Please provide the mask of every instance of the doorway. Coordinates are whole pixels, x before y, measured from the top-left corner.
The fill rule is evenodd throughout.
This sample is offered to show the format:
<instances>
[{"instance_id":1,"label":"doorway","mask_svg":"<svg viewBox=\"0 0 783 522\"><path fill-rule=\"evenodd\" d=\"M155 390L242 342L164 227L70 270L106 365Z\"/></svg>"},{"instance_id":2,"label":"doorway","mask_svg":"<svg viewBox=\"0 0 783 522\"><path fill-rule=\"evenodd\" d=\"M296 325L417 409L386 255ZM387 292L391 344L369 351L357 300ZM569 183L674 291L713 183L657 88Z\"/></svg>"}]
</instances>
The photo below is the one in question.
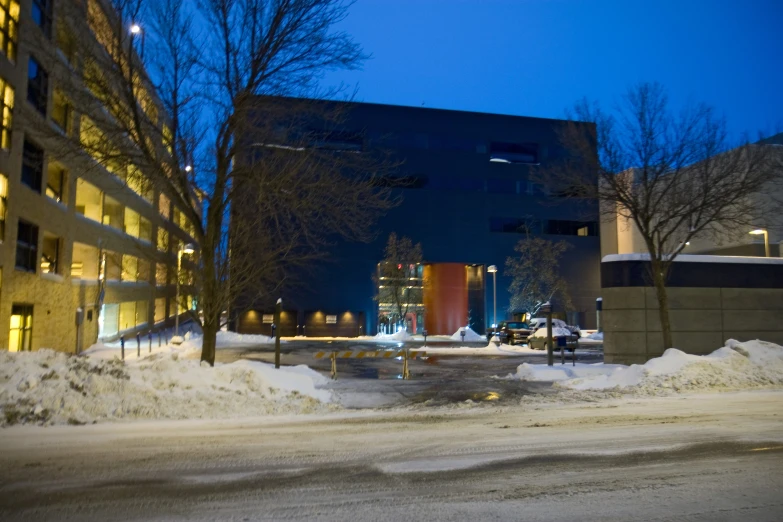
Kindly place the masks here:
<instances>
[{"instance_id":1,"label":"doorway","mask_svg":"<svg viewBox=\"0 0 783 522\"><path fill-rule=\"evenodd\" d=\"M10 322L9 352L31 351L32 328L33 316L33 305L13 304Z\"/></svg>"}]
</instances>

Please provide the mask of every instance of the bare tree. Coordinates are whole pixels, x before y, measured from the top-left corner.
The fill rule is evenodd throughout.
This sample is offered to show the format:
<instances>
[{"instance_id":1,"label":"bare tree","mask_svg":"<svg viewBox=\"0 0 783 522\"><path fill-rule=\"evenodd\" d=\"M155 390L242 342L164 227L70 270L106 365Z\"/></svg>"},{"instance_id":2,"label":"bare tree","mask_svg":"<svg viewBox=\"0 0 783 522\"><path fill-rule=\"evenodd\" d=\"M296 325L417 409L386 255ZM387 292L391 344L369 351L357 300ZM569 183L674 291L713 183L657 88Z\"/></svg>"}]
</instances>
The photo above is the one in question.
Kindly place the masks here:
<instances>
[{"instance_id":1,"label":"bare tree","mask_svg":"<svg viewBox=\"0 0 783 522\"><path fill-rule=\"evenodd\" d=\"M572 306L567 284L560 272L560 264L561 256L572 246L565 241L553 241L538 237L528 237L519 241L514 248L518 255L506 258L506 275L512 276L512 281L509 287L511 312L526 313L531 317L535 317L542 305L553 300L557 299L561 307L568 311Z\"/></svg>"},{"instance_id":2,"label":"bare tree","mask_svg":"<svg viewBox=\"0 0 783 522\"><path fill-rule=\"evenodd\" d=\"M382 261L378 264L378 272L374 279L378 288L377 301L390 309L389 318L391 324L403 323L409 312L417 309L417 305L422 303L423 282L419 274L419 268L422 261L422 249L420 243L414 244L410 238L404 236L399 238L393 231L389 236Z\"/></svg>"},{"instance_id":3,"label":"bare tree","mask_svg":"<svg viewBox=\"0 0 783 522\"><path fill-rule=\"evenodd\" d=\"M614 112L606 112L596 105L582 100L569 115L572 120L562 135L562 143L570 154L565 161L538 174L542 182L571 197L598 200L603 219L623 219L639 233L649 254L651 280L656 290L664 347L673 346L666 283L673 262L691 240L708 238L717 240L731 231L746 231L763 223L771 210L779 213L779 202L772 197L762 201L756 196L762 192L778 193L781 174L779 159L771 148L745 142L732 148L723 119L717 118L713 109L703 104L689 104L676 113L670 107L662 85L645 83L630 88Z\"/></svg>"},{"instance_id":4,"label":"bare tree","mask_svg":"<svg viewBox=\"0 0 783 522\"><path fill-rule=\"evenodd\" d=\"M373 219L396 203L390 192L373 181L382 165L371 155L321 150L306 131L313 118L334 123L339 117L333 107L304 100L294 103L276 97L314 95L323 74L328 70L357 68L366 58L357 43L334 26L344 18L351 3L340 0L159 0L111 0L112 10L104 10L98 0L89 1L85 13L81 3L65 2L60 28L74 47L73 62L53 69L52 76L65 85L80 116L78 132L54 135L50 138L83 158L86 168L93 165L108 169L129 183L148 184L174 202L178 220L197 240L200 250L190 275L199 295L196 319L200 321L204 334L201 360L214 364L216 334L221 325L221 315L237 297L270 294L289 268L321 255L333 236L367 240ZM246 206L232 215L239 203ZM240 226L229 225L233 216Z\"/></svg>"}]
</instances>

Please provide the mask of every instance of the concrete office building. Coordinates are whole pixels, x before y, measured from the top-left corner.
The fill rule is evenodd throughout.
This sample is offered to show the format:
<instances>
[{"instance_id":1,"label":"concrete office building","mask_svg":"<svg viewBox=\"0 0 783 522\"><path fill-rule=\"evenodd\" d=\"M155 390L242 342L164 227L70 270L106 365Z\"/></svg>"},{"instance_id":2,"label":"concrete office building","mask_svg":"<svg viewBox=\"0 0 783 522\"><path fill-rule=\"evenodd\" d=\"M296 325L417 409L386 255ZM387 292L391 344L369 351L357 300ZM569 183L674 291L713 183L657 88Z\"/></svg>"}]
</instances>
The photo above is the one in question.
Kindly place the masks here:
<instances>
[{"instance_id":1,"label":"concrete office building","mask_svg":"<svg viewBox=\"0 0 783 522\"><path fill-rule=\"evenodd\" d=\"M285 332L310 335L312 331L375 334L379 327L379 304L372 299L379 292L372 280L391 231L422 244L424 267L431 266L441 288L434 292L427 311L427 291L415 321L418 332L427 324L444 331L428 331L432 334L454 333L456 325L469 325L480 333L494 320L492 277L486 267L497 264L497 321L510 318L508 285L511 279L504 274L505 258L514 255L514 245L528 233L554 240L564 239L572 245L562 262L562 269L568 281L575 309L570 319L584 327L595 326L595 300L599 295L600 248L597 205L555 197L531 181L531 172L543 168L564 154L558 136L559 120L377 104L340 102L345 119L335 128L327 129L317 146L353 153L386 152L401 166L384 180L402 194L402 203L377 222L377 239L370 244L342 242L332 247L331 258L315 266L300 285L281 292L290 323ZM269 332L271 304L257 303L252 309L235 310L239 332ZM460 316L456 321L443 319L455 313ZM348 311L351 320L341 320Z\"/></svg>"},{"instance_id":2,"label":"concrete office building","mask_svg":"<svg viewBox=\"0 0 783 522\"><path fill-rule=\"evenodd\" d=\"M112 339L121 334L146 331L171 319L177 310L174 301L177 245L192 242L192 228L164 195L143 186L143 182L126 179L119 170L111 173L85 153L64 158L47 149L47 137L39 131L44 124L87 140L90 127L77 107L70 106L69 97L49 76L54 67L66 65L79 75L79 61L68 44L69 36L59 20L61 3L50 0L5 0L0 3L0 98L2 105L0 163L0 349L15 351L48 348L69 352L80 351L100 339ZM100 19L111 20L113 15L107 3L91 0L77 3L85 12L101 13Z\"/></svg>"}]
</instances>

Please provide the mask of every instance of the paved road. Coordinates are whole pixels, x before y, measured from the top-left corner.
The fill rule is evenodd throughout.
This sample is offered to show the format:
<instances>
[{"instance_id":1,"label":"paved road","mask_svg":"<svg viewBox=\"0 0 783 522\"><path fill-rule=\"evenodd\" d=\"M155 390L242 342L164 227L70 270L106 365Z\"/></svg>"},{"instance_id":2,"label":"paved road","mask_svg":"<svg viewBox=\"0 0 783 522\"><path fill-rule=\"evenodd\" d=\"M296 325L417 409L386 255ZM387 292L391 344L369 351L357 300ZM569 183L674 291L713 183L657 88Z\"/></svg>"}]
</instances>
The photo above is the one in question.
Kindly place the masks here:
<instances>
[{"instance_id":1,"label":"paved road","mask_svg":"<svg viewBox=\"0 0 783 522\"><path fill-rule=\"evenodd\" d=\"M336 392L342 405L349 408L398 406L420 404L435 406L468 401L518 404L519 397L533 393L550 393L550 384L526 383L490 378L515 373L517 366L525 362L533 364L546 364L546 353L509 356L460 356L438 355L410 362L411 381L402 381L402 361L393 359L338 359L338 379L327 387ZM422 343L372 343L357 341L338 341L332 342L297 340L281 344L281 364L286 365L304 364L330 376L331 364L330 359L314 359L313 354L319 351L343 350L368 351L387 349L422 348ZM217 362L232 362L239 359L247 359L274 362L274 347L269 345L222 347L217 354ZM602 361L602 352L594 349L578 350L577 361L593 363ZM453 346L486 346L486 343L437 343L438 348ZM569 365L572 361L570 354L566 360Z\"/></svg>"},{"instance_id":2,"label":"paved road","mask_svg":"<svg viewBox=\"0 0 783 522\"><path fill-rule=\"evenodd\" d=\"M783 395L780 391L568 405L544 402L522 407L488 407L342 414L338 416L252 419L219 423L202 421L140 423L51 428L15 427L0 432L0 519L45 521L178 520L405 520L503 520L778 521L783 519Z\"/></svg>"}]
</instances>

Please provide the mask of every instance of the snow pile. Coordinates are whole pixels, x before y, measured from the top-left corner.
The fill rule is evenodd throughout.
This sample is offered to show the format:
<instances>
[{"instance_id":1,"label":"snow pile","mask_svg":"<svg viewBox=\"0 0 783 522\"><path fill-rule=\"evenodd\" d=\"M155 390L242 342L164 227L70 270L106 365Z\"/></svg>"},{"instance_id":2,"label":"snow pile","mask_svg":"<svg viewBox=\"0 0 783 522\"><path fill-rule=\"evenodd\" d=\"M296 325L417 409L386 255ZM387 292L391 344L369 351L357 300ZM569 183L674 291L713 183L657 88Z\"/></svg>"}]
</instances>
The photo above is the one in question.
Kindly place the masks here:
<instances>
[{"instance_id":1,"label":"snow pile","mask_svg":"<svg viewBox=\"0 0 783 522\"><path fill-rule=\"evenodd\" d=\"M486 337L475 332L469 327L464 327L465 333L464 341L476 342L479 341L486 341ZM450 337L451 340L462 341L461 331L464 328L461 328L452 335Z\"/></svg>"},{"instance_id":2,"label":"snow pile","mask_svg":"<svg viewBox=\"0 0 783 522\"><path fill-rule=\"evenodd\" d=\"M603 333L604 332L594 332L584 337L591 340L602 341L604 340Z\"/></svg>"},{"instance_id":3,"label":"snow pile","mask_svg":"<svg viewBox=\"0 0 783 522\"><path fill-rule=\"evenodd\" d=\"M330 392L316 388L328 382L326 378L304 366L275 370L273 366L258 362L242 361L210 367L195 360L184 360L177 351L160 352L144 358L124 363L117 359L105 360L95 357L76 356L50 350L40 350L36 352L0 352L0 426L21 423L80 424L105 420L144 418L148 419L219 418L273 414L321 412L329 409Z\"/></svg>"},{"instance_id":4,"label":"snow pile","mask_svg":"<svg viewBox=\"0 0 783 522\"><path fill-rule=\"evenodd\" d=\"M571 336L572 332L564 327L558 327L552 326L552 337L565 336ZM547 338L547 327L536 330L530 337L543 338Z\"/></svg>"},{"instance_id":5,"label":"snow pile","mask_svg":"<svg viewBox=\"0 0 783 522\"><path fill-rule=\"evenodd\" d=\"M227 331L217 331L216 342L217 346L221 346L241 344L265 344L274 343L275 339L272 337L264 335L240 334L235 332Z\"/></svg>"},{"instance_id":6,"label":"snow pile","mask_svg":"<svg viewBox=\"0 0 783 522\"><path fill-rule=\"evenodd\" d=\"M576 366L554 366L521 364L513 378L530 381L556 381L556 386L577 390L622 390L645 395L654 395L666 390L678 391L720 389L741 389L774 386L783 386L783 347L759 340L743 342L728 340L725 346L705 356L692 355L673 348L667 349L661 357L655 358L642 365L580 364Z\"/></svg>"},{"instance_id":7,"label":"snow pile","mask_svg":"<svg viewBox=\"0 0 783 522\"><path fill-rule=\"evenodd\" d=\"M413 338L406 330L400 330L395 333L391 334L386 334L378 333L375 337L376 340L380 340L382 341L386 340L391 341L407 341Z\"/></svg>"}]
</instances>

